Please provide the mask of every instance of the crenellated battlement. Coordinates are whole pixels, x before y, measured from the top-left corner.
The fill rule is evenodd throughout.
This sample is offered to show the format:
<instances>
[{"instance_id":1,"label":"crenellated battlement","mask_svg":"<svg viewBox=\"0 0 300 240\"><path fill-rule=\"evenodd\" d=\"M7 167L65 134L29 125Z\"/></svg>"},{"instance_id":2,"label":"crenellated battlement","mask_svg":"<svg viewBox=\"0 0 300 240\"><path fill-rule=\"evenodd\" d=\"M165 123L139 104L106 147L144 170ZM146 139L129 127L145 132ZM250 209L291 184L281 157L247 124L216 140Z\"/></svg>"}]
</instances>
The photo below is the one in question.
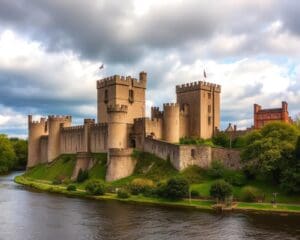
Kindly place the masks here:
<instances>
[{"instance_id":1,"label":"crenellated battlement","mask_svg":"<svg viewBox=\"0 0 300 240\"><path fill-rule=\"evenodd\" d=\"M96 123L92 125L91 124L91 128L95 129L98 128L104 128L108 126L107 123Z\"/></svg>"},{"instance_id":2,"label":"crenellated battlement","mask_svg":"<svg viewBox=\"0 0 300 240\"><path fill-rule=\"evenodd\" d=\"M72 116L68 115L49 115L48 118L49 121L70 121L72 120Z\"/></svg>"},{"instance_id":3,"label":"crenellated battlement","mask_svg":"<svg viewBox=\"0 0 300 240\"><path fill-rule=\"evenodd\" d=\"M84 124L95 124L95 119L84 119Z\"/></svg>"},{"instance_id":4,"label":"crenellated battlement","mask_svg":"<svg viewBox=\"0 0 300 240\"><path fill-rule=\"evenodd\" d=\"M115 105L110 105L107 107L107 111L108 113L117 112L123 112L127 113L128 109L128 107L129 106L125 105L113 104Z\"/></svg>"},{"instance_id":5,"label":"crenellated battlement","mask_svg":"<svg viewBox=\"0 0 300 240\"><path fill-rule=\"evenodd\" d=\"M41 117L40 120L33 120L33 119L32 115L28 115L28 124L31 125L45 125L47 123L47 119L45 117Z\"/></svg>"},{"instance_id":6,"label":"crenellated battlement","mask_svg":"<svg viewBox=\"0 0 300 240\"><path fill-rule=\"evenodd\" d=\"M108 77L102 79L97 81L96 86L97 84L97 89L106 87L112 85L117 85L115 84L131 86L141 88L146 88L147 79L147 75L145 72L141 72L140 75L140 79L134 78L130 76L125 76L115 75Z\"/></svg>"},{"instance_id":7,"label":"crenellated battlement","mask_svg":"<svg viewBox=\"0 0 300 240\"><path fill-rule=\"evenodd\" d=\"M67 132L80 131L78 130L83 131L84 129L84 125L80 125L76 126L64 127L63 126L61 130L63 131L61 132Z\"/></svg>"},{"instance_id":8,"label":"crenellated battlement","mask_svg":"<svg viewBox=\"0 0 300 240\"><path fill-rule=\"evenodd\" d=\"M163 111L160 111L159 107L151 107L151 118L162 118L163 114Z\"/></svg>"},{"instance_id":9,"label":"crenellated battlement","mask_svg":"<svg viewBox=\"0 0 300 240\"><path fill-rule=\"evenodd\" d=\"M198 90L205 90L212 91L221 92L221 86L217 84L207 82L203 81L199 81L197 82L193 82L180 85L177 85L176 88L176 93L191 91Z\"/></svg>"},{"instance_id":10,"label":"crenellated battlement","mask_svg":"<svg viewBox=\"0 0 300 240\"><path fill-rule=\"evenodd\" d=\"M164 103L163 106L164 110L168 108L179 108L179 104L177 103Z\"/></svg>"}]
</instances>

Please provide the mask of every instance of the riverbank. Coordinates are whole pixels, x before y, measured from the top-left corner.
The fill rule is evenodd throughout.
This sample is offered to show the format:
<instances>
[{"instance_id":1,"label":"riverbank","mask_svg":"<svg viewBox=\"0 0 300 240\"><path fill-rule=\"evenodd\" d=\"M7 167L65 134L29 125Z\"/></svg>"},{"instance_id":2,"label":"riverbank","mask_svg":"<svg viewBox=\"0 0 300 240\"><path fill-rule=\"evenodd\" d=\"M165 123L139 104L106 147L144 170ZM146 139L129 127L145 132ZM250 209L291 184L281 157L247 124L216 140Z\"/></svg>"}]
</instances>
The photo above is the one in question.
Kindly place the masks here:
<instances>
[{"instance_id":1,"label":"riverbank","mask_svg":"<svg viewBox=\"0 0 300 240\"><path fill-rule=\"evenodd\" d=\"M86 198L98 200L112 200L125 202L166 206L196 209L215 211L215 202L209 200L191 199L192 200L187 199L176 201L171 201L166 199L156 198L147 197L139 195L131 195L129 198L123 199L117 197L117 194L111 193L107 193L101 196L92 196L87 194L85 190L79 189L76 191L68 191L65 185L53 185L50 181L42 180L30 179L23 176L18 176L13 180L19 184L43 191L62 194L69 196L76 197ZM289 214L295 214L300 215L300 205L296 204L278 204L274 205L267 203L254 203L236 202L233 206L228 209L224 209L224 211L241 212L251 212L260 213L281 214L286 215Z\"/></svg>"}]
</instances>

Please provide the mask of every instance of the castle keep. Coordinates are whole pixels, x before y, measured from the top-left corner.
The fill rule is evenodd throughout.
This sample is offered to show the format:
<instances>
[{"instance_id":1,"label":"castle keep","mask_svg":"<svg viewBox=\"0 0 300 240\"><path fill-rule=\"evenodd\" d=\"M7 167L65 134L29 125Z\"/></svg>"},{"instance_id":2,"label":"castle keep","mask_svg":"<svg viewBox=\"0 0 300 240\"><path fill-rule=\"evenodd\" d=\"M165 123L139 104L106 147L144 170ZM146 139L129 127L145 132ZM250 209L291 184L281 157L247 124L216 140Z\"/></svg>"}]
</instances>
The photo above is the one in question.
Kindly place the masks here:
<instances>
[{"instance_id":1,"label":"castle keep","mask_svg":"<svg viewBox=\"0 0 300 240\"><path fill-rule=\"evenodd\" d=\"M97 81L97 122L93 119L84 119L83 125L77 126L72 126L72 116L49 116L33 122L31 114L28 116L29 142L28 162L27 167L32 167L40 163L49 163L62 154L76 154L77 160L73 175L74 179L80 169L87 169L93 165L90 153L106 152L108 156L106 180L110 181L131 175L134 169L135 161L131 157L134 148L153 153L165 159L170 159L175 168L179 170L193 164L208 166L215 153L221 155L215 150L209 148L185 146L178 145L180 137L190 137L211 138L215 131L220 125L220 97L221 89L220 85L213 84L202 81L176 86L177 103L164 103L162 111L157 107L152 107L150 118L145 117L145 99L147 80L147 73L141 72L138 79L116 75Z\"/></svg>"}]
</instances>

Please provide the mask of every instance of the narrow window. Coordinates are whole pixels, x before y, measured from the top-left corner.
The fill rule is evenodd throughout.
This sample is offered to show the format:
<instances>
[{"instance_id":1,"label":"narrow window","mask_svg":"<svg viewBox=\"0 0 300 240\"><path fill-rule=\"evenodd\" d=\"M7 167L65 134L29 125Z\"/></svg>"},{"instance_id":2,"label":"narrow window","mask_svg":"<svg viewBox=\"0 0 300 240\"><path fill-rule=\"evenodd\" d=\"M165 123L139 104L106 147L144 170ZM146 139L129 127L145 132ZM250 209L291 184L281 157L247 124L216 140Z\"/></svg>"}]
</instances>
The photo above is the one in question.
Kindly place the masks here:
<instances>
[{"instance_id":1,"label":"narrow window","mask_svg":"<svg viewBox=\"0 0 300 240\"><path fill-rule=\"evenodd\" d=\"M208 113L211 113L211 105L208 105Z\"/></svg>"},{"instance_id":2,"label":"narrow window","mask_svg":"<svg viewBox=\"0 0 300 240\"><path fill-rule=\"evenodd\" d=\"M129 102L132 103L134 102L134 93L132 89L130 89L129 92Z\"/></svg>"},{"instance_id":3,"label":"narrow window","mask_svg":"<svg viewBox=\"0 0 300 240\"><path fill-rule=\"evenodd\" d=\"M195 149L191 149L191 157L195 158Z\"/></svg>"},{"instance_id":4,"label":"narrow window","mask_svg":"<svg viewBox=\"0 0 300 240\"><path fill-rule=\"evenodd\" d=\"M107 103L108 103L108 91L106 88L104 96L104 102Z\"/></svg>"},{"instance_id":5,"label":"narrow window","mask_svg":"<svg viewBox=\"0 0 300 240\"><path fill-rule=\"evenodd\" d=\"M208 93L208 99L211 99L211 93Z\"/></svg>"},{"instance_id":6,"label":"narrow window","mask_svg":"<svg viewBox=\"0 0 300 240\"><path fill-rule=\"evenodd\" d=\"M208 119L208 125L211 125L211 116L209 116Z\"/></svg>"}]
</instances>

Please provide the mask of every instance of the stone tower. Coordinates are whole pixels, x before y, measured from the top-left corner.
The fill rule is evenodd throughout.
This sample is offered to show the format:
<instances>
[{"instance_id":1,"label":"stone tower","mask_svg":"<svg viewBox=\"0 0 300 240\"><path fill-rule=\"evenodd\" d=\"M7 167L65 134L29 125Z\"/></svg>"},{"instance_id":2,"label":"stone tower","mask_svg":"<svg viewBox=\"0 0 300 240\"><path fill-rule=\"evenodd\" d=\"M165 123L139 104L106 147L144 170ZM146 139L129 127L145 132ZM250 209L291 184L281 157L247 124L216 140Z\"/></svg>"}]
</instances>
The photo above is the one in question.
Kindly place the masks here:
<instances>
[{"instance_id":1,"label":"stone tower","mask_svg":"<svg viewBox=\"0 0 300 240\"><path fill-rule=\"evenodd\" d=\"M71 126L72 118L71 116L55 116L51 115L53 116L48 116L48 133L49 131L48 139L48 162L52 162L54 159L60 155L60 133L61 127L67 127Z\"/></svg>"},{"instance_id":2,"label":"stone tower","mask_svg":"<svg viewBox=\"0 0 300 240\"><path fill-rule=\"evenodd\" d=\"M177 102L181 108L179 109L184 109L184 105L187 105L189 109L188 131L187 136L193 136L200 137L205 139L210 138L213 136L215 129L220 127L220 100L221 86L219 85L209 83L200 81L201 82L197 82L186 84L176 86Z\"/></svg>"},{"instance_id":3,"label":"stone tower","mask_svg":"<svg viewBox=\"0 0 300 240\"><path fill-rule=\"evenodd\" d=\"M42 136L47 134L47 122L45 118L41 118L40 121L33 121L32 119L32 115L29 115L28 118L28 155L27 168L33 167L34 166L40 163L41 155L40 143L40 139Z\"/></svg>"},{"instance_id":4,"label":"stone tower","mask_svg":"<svg viewBox=\"0 0 300 240\"><path fill-rule=\"evenodd\" d=\"M179 141L179 115L179 105L174 103L168 103L163 105L163 140L173 143L178 143Z\"/></svg>"},{"instance_id":5,"label":"stone tower","mask_svg":"<svg viewBox=\"0 0 300 240\"><path fill-rule=\"evenodd\" d=\"M108 116L107 107L111 105L128 105L126 123L133 123L135 118L145 117L145 93L147 81L147 72L141 72L138 80L129 76L126 77L117 75L110 77L97 81L97 117L98 123L108 123Z\"/></svg>"},{"instance_id":6,"label":"stone tower","mask_svg":"<svg viewBox=\"0 0 300 240\"><path fill-rule=\"evenodd\" d=\"M127 119L128 107L125 105L111 105L107 107L108 127L108 135L107 144L108 148L127 148L127 141L128 137L127 128Z\"/></svg>"}]
</instances>

